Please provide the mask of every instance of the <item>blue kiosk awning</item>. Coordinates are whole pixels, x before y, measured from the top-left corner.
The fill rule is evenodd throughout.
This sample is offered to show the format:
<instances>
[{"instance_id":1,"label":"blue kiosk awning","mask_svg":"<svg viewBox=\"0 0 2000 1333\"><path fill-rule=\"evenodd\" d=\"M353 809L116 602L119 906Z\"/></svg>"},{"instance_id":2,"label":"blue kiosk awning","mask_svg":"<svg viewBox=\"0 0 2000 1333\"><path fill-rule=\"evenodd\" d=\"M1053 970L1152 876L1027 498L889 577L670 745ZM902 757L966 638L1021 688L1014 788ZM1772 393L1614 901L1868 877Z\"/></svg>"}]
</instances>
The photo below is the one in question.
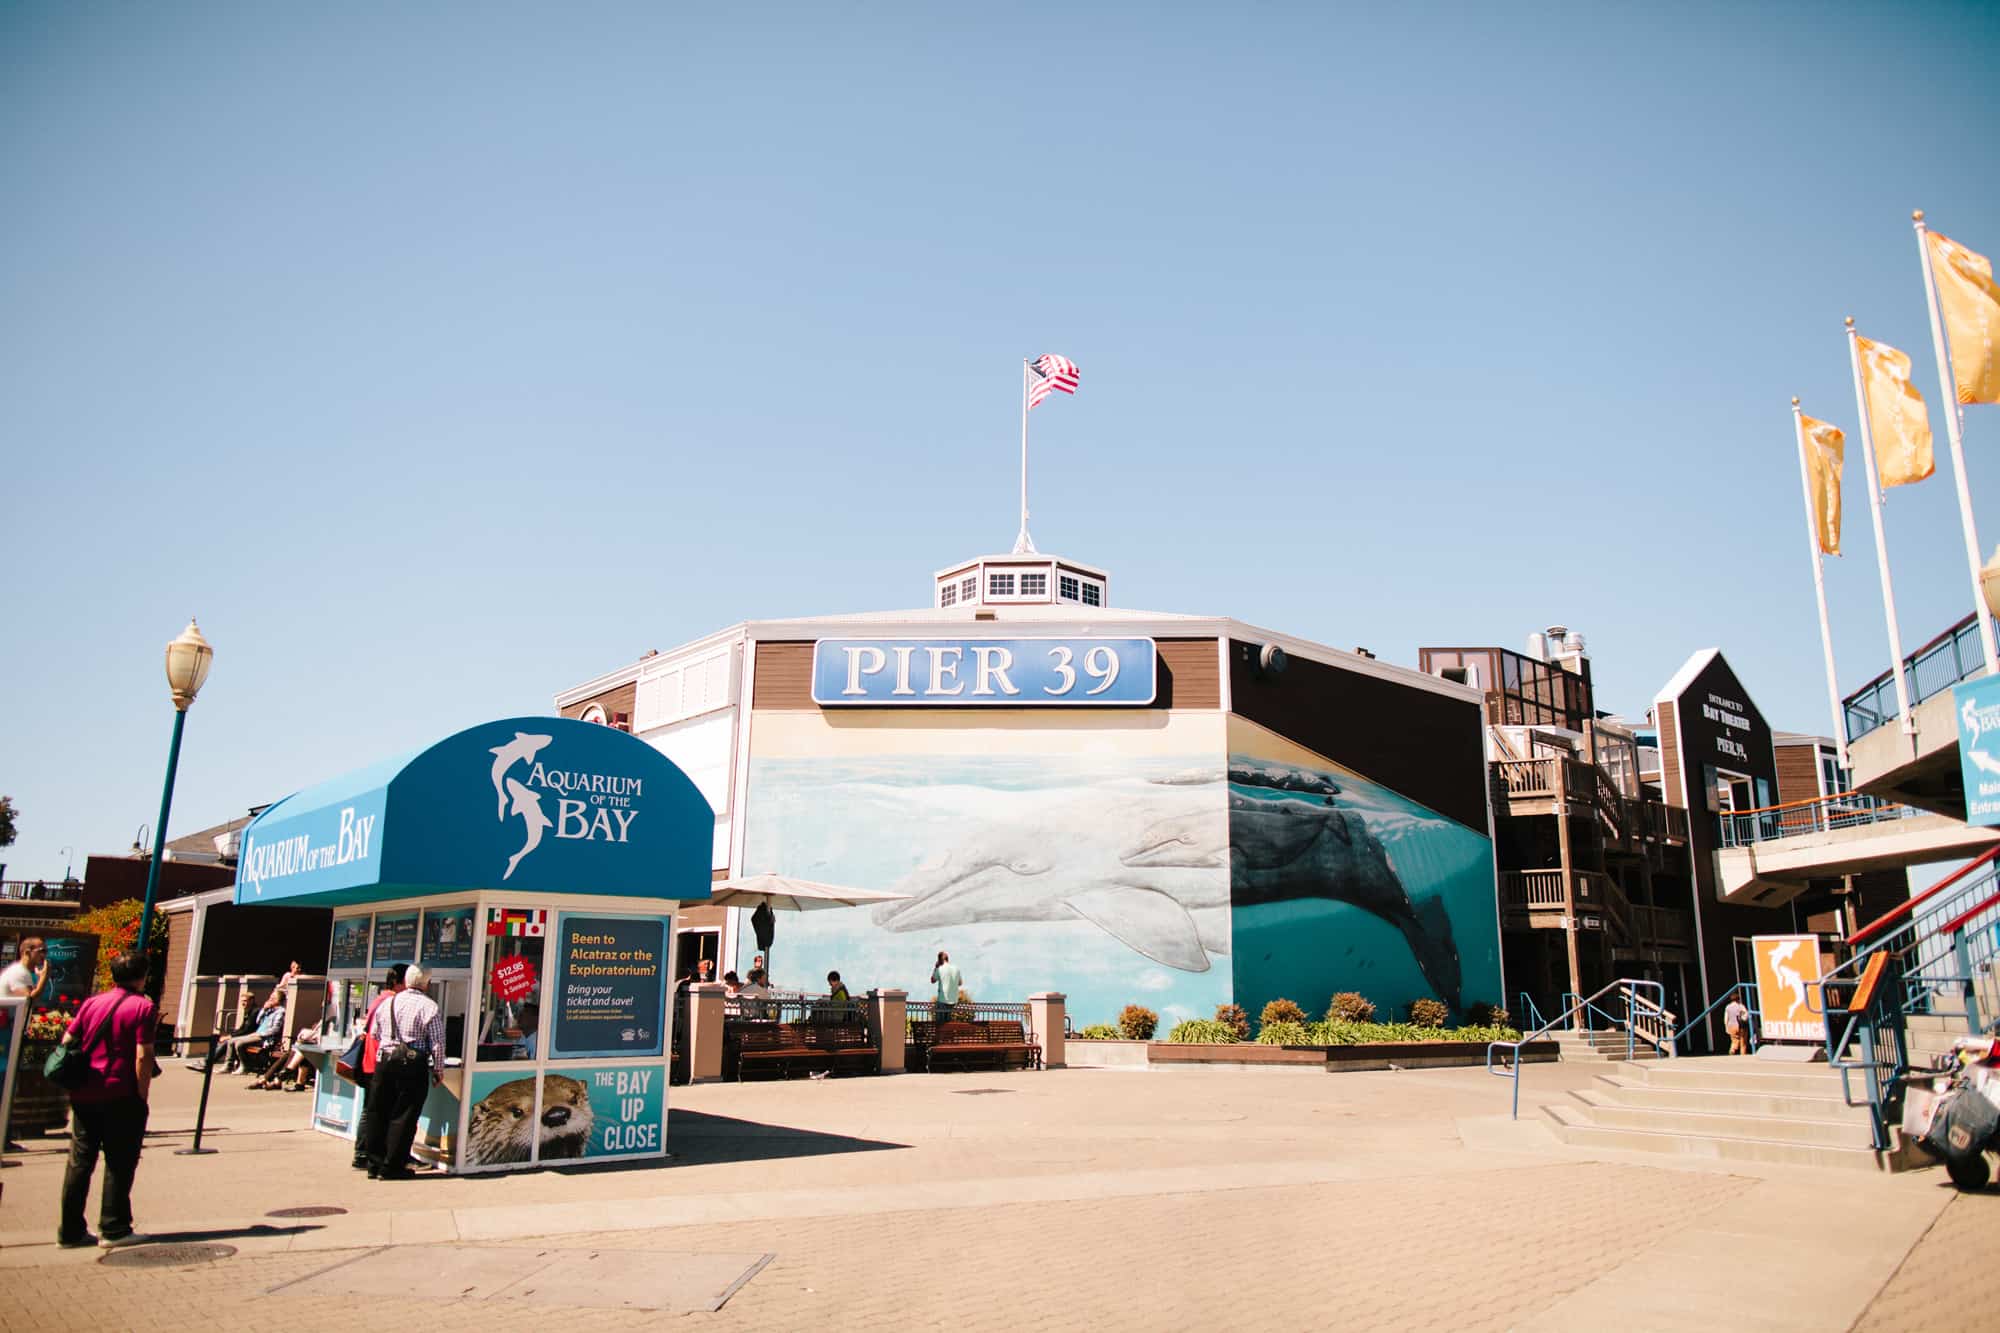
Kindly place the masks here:
<instances>
[{"instance_id":1,"label":"blue kiosk awning","mask_svg":"<svg viewBox=\"0 0 2000 1333\"><path fill-rule=\"evenodd\" d=\"M264 812L243 831L235 890L237 904L350 906L447 892L490 890L691 900L708 899L714 813L681 769L647 743L610 727L549 716L494 721L462 731L415 754L382 762L294 794Z\"/></svg>"}]
</instances>

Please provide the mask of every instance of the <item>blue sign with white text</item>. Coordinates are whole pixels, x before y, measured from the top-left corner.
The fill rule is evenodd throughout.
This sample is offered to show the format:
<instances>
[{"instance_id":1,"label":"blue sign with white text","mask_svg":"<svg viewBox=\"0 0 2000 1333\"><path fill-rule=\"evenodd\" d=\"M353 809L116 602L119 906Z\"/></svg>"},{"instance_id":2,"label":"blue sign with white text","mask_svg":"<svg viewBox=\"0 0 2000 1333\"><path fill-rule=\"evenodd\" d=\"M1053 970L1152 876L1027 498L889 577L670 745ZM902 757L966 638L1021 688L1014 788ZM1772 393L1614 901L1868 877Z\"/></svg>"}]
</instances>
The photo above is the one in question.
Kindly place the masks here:
<instances>
[{"instance_id":1,"label":"blue sign with white text","mask_svg":"<svg viewBox=\"0 0 2000 1333\"><path fill-rule=\"evenodd\" d=\"M873 639L825 639L815 644L811 698L820 706L1144 706L1156 700L1157 647L1150 638L959 638L907 640Z\"/></svg>"},{"instance_id":2,"label":"blue sign with white text","mask_svg":"<svg viewBox=\"0 0 2000 1333\"><path fill-rule=\"evenodd\" d=\"M1988 676L1954 686L1954 704L1958 723L1960 758L1966 801L1966 823L1974 825L2000 825L2000 677Z\"/></svg>"}]
</instances>

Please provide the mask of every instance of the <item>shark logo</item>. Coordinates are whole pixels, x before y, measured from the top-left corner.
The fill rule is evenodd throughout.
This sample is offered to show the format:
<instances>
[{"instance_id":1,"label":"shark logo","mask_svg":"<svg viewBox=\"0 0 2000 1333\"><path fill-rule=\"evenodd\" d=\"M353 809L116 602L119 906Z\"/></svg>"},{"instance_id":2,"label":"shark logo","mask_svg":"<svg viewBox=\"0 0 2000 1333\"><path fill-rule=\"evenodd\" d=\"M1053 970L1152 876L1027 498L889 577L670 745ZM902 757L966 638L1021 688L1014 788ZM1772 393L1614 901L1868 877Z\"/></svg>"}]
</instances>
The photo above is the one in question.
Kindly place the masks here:
<instances>
[{"instance_id":1,"label":"shark logo","mask_svg":"<svg viewBox=\"0 0 2000 1333\"><path fill-rule=\"evenodd\" d=\"M497 819L503 821L511 814L522 816L527 834L522 847L509 859L503 879L510 878L520 861L540 844L543 831L553 824L542 808L540 794L507 775L515 762L533 765L539 752L553 741L551 736L516 732L513 740L489 751L495 756L491 770L491 779L498 801Z\"/></svg>"}]
</instances>

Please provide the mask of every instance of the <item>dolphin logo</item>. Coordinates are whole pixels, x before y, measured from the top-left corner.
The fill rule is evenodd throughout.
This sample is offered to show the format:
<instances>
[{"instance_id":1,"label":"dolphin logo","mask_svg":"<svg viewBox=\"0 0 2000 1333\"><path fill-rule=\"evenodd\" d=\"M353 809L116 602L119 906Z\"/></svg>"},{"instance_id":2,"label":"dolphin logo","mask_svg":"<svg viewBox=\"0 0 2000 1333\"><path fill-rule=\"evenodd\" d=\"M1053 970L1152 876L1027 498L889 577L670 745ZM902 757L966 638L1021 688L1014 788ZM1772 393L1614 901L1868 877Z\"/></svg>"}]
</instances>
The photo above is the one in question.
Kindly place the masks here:
<instances>
[{"instance_id":1,"label":"dolphin logo","mask_svg":"<svg viewBox=\"0 0 2000 1333\"><path fill-rule=\"evenodd\" d=\"M491 770L491 778L498 800L496 819L504 821L507 815L507 792L503 787L506 773L516 761L532 765L540 750L552 742L552 736L516 732L513 740L490 750L495 757ZM520 808L517 802L514 813L520 813Z\"/></svg>"},{"instance_id":2,"label":"dolphin logo","mask_svg":"<svg viewBox=\"0 0 2000 1333\"><path fill-rule=\"evenodd\" d=\"M542 809L539 794L512 778L506 778L506 788L512 799L511 813L523 816L526 827L526 842L509 860L502 880L509 878L520 861L538 846L543 830L551 826L551 822Z\"/></svg>"}]
</instances>

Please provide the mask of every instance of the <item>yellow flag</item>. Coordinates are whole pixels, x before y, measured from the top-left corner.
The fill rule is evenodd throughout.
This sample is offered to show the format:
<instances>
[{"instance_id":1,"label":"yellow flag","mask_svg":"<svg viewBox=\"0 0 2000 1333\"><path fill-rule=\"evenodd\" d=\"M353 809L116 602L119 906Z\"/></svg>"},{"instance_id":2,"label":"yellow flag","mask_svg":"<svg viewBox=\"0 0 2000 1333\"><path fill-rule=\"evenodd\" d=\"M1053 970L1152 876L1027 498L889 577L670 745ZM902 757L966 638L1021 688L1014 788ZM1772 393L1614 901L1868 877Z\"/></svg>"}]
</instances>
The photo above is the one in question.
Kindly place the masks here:
<instances>
[{"instance_id":1,"label":"yellow flag","mask_svg":"<svg viewBox=\"0 0 2000 1333\"><path fill-rule=\"evenodd\" d=\"M1939 305L1948 339L1959 403L2000 403L2000 286L1996 286L1991 260L1934 231L1926 232Z\"/></svg>"},{"instance_id":2,"label":"yellow flag","mask_svg":"<svg viewBox=\"0 0 2000 1333\"><path fill-rule=\"evenodd\" d=\"M1868 410L1868 421L1877 459L1880 483L1884 488L1919 482L1934 473L1932 439L1924 400L1911 383L1911 360L1906 354L1890 346L1857 336Z\"/></svg>"},{"instance_id":3,"label":"yellow flag","mask_svg":"<svg viewBox=\"0 0 2000 1333\"><path fill-rule=\"evenodd\" d=\"M1841 485L1844 458L1844 433L1832 424L1806 416L1801 416L1804 433L1804 464L1807 469L1819 549L1826 554L1839 555L1842 518Z\"/></svg>"}]
</instances>

